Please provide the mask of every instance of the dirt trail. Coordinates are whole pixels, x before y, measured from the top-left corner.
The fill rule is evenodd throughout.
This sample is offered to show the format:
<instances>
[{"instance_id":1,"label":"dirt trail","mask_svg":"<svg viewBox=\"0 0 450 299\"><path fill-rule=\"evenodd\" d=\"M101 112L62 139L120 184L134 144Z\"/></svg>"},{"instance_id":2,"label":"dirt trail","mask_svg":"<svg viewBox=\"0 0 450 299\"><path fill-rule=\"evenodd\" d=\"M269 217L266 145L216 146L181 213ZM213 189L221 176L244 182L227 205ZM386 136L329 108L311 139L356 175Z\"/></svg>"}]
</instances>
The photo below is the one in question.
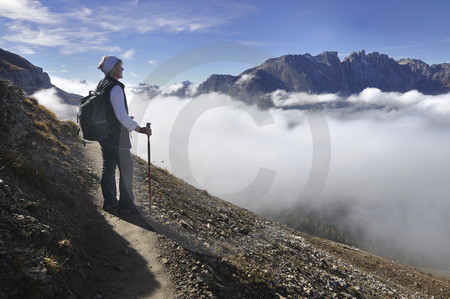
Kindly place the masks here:
<instances>
[{"instance_id":1,"label":"dirt trail","mask_svg":"<svg viewBox=\"0 0 450 299\"><path fill-rule=\"evenodd\" d=\"M100 273L104 278L104 286L101 287L103 296L115 298L173 298L174 290L168 275L164 271L156 245L158 241L158 234L153 231L144 218L139 215L131 215L124 217L118 217L102 211L101 206L102 198L101 191L99 186L95 199L100 212L110 226L112 230L123 238L112 238L107 236L112 232L105 233L103 241L104 249L100 254L104 260L104 273ZM100 149L98 143L88 143L86 146L86 155L92 164L92 169L100 175L101 173L102 162Z\"/></svg>"}]
</instances>

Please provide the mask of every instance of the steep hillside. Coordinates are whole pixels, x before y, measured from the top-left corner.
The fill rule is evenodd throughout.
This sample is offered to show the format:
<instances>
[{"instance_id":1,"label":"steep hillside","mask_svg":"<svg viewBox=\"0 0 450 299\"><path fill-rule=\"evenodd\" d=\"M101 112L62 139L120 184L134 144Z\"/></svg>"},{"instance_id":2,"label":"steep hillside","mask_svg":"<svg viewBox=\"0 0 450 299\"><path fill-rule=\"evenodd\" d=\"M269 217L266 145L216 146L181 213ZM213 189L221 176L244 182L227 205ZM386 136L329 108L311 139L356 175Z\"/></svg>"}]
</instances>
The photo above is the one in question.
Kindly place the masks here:
<instances>
[{"instance_id":1,"label":"steep hillside","mask_svg":"<svg viewBox=\"0 0 450 299\"><path fill-rule=\"evenodd\" d=\"M450 291L450 281L374 255L350 246L308 235L286 227L214 197L183 182L161 169L155 169L153 205L151 213L146 209L144 213L149 223L157 232L174 240L175 244L165 249L167 266L174 274L177 288L192 291L194 298L198 293L198 287L220 298L277 298L281 297L296 298L302 297L309 298L393 298L447 298ZM142 205L148 207L145 191L146 163L142 161L136 164L139 196Z\"/></svg>"},{"instance_id":2,"label":"steep hillside","mask_svg":"<svg viewBox=\"0 0 450 299\"><path fill-rule=\"evenodd\" d=\"M135 194L138 202L143 206L142 213L127 221L140 229L153 230L158 233L158 257L171 276L177 298L263 298L298 297L321 298L327 297L352 298L447 298L450 291L450 281L433 276L345 245L309 236L258 216L193 187L160 168L152 167L153 202L150 212L147 194L147 162L135 157ZM74 123L58 121L51 113L31 99L24 98L21 90L0 79L0 206L0 297L65 297L74 296L84 298L97 296L114 297L120 287L107 279L117 273L129 276L136 273L125 264L115 264L115 259L135 254L135 250L113 231L98 207L98 173L93 168L91 150L98 150L96 143L84 147L76 136ZM113 257L105 255L107 248L120 243L122 247ZM151 297L153 291L147 288L141 297ZM144 278L153 277L151 273L144 273Z\"/></svg>"},{"instance_id":3,"label":"steep hillside","mask_svg":"<svg viewBox=\"0 0 450 299\"><path fill-rule=\"evenodd\" d=\"M32 99L25 98L21 89L11 85L8 81L0 80L0 171L0 203L1 207L0 220L0 297L12 296L29 297L56 295L84 294L93 287L95 280L85 272L85 261L93 258L93 243L89 233L91 229L92 207L89 191L96 179L86 166L78 162L83 158L76 134L76 127L74 123L61 122L50 112Z\"/></svg>"},{"instance_id":4,"label":"steep hillside","mask_svg":"<svg viewBox=\"0 0 450 299\"><path fill-rule=\"evenodd\" d=\"M397 61L384 54L377 52L366 54L364 50L360 52L354 52L341 62L337 52L324 52L315 56L309 54L299 55L286 55L276 58L269 59L259 66L245 71L238 76L224 75L212 75L198 87L198 93L221 92L250 103L255 103L264 108L274 106L265 95L279 89L289 92L304 92L316 94L329 93L339 93L346 95L357 93L368 87L374 87L386 92L391 91L404 92L415 89L425 94L441 94L449 91L449 79L450 73L448 64L444 63L431 66L420 60L404 59Z\"/></svg>"}]
</instances>

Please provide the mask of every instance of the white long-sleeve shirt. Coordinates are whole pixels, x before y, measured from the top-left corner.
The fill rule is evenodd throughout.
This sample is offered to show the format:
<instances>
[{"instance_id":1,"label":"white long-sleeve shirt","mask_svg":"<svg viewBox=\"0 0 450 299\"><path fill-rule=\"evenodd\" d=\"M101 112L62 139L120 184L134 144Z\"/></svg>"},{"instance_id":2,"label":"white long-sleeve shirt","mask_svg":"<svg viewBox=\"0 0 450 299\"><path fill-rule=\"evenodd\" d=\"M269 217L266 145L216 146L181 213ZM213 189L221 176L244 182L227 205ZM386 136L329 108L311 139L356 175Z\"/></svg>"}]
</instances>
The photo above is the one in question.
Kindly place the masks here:
<instances>
[{"instance_id":1,"label":"white long-sleeve shirt","mask_svg":"<svg viewBox=\"0 0 450 299\"><path fill-rule=\"evenodd\" d=\"M128 114L125 108L124 99L124 94L120 86L116 85L112 89L111 88L110 99L115 115L122 125L126 128L131 132L137 127L138 127L138 123L133 120Z\"/></svg>"}]
</instances>

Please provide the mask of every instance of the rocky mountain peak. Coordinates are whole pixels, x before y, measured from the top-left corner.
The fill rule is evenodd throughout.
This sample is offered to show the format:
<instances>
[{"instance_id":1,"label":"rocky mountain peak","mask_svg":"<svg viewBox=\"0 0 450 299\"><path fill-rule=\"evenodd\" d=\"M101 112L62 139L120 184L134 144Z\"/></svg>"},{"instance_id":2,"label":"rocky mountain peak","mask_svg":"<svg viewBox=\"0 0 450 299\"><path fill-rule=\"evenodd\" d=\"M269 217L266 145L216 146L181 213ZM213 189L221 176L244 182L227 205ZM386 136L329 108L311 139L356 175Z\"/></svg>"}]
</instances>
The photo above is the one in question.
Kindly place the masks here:
<instances>
[{"instance_id":1,"label":"rocky mountain peak","mask_svg":"<svg viewBox=\"0 0 450 299\"><path fill-rule=\"evenodd\" d=\"M324 63L330 66L338 66L341 62L338 56L338 52L334 51L325 51L327 52L322 52L322 53L316 56L316 57L321 59L323 63Z\"/></svg>"},{"instance_id":2,"label":"rocky mountain peak","mask_svg":"<svg viewBox=\"0 0 450 299\"><path fill-rule=\"evenodd\" d=\"M420 73L424 76L431 76L434 72L433 68L429 65L421 60L415 59L405 58L407 59L403 59L397 60L398 64L407 66L411 71Z\"/></svg>"},{"instance_id":3,"label":"rocky mountain peak","mask_svg":"<svg viewBox=\"0 0 450 299\"><path fill-rule=\"evenodd\" d=\"M354 52L344 59L342 63L347 64L360 65L363 67L368 67L371 65L377 67L381 69L385 69L392 65L396 64L395 60L391 58L385 54L381 54L378 52L374 52L367 54L364 49L359 52Z\"/></svg>"},{"instance_id":4,"label":"rocky mountain peak","mask_svg":"<svg viewBox=\"0 0 450 299\"><path fill-rule=\"evenodd\" d=\"M366 56L365 50L362 50L358 52L353 52L348 56L345 58L344 58L343 62L347 61L352 62L358 62L363 60Z\"/></svg>"},{"instance_id":5,"label":"rocky mountain peak","mask_svg":"<svg viewBox=\"0 0 450 299\"><path fill-rule=\"evenodd\" d=\"M420 60L416 59L405 58L397 61L400 64L404 65L408 64L415 65L429 65L424 62Z\"/></svg>"}]
</instances>

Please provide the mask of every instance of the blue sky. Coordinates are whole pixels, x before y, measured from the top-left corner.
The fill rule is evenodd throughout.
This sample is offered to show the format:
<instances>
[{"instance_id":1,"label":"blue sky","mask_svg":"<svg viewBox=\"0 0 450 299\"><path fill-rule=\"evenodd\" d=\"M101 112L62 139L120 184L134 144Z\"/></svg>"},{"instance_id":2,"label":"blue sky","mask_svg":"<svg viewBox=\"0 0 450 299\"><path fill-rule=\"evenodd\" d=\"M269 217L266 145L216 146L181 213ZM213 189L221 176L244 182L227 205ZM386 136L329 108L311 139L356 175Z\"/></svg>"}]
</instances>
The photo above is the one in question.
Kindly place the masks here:
<instances>
[{"instance_id":1,"label":"blue sky","mask_svg":"<svg viewBox=\"0 0 450 299\"><path fill-rule=\"evenodd\" d=\"M266 53L244 61L237 62L232 59L221 61L227 55L218 55L217 61L197 65L174 77L172 81L189 80L200 83L213 73L237 75L246 69L261 63L266 58L290 54L319 54L324 51L337 51L342 59L354 51L381 52L395 58L418 58L430 64L450 61L450 1L439 0L421 1L366 1L342 0L230 1L162 1L124 0L117 1L67 0L43 1L19 0L0 0L0 48L19 54L53 76L69 79L75 78L96 81L103 75L95 68L103 55L110 54L122 57L125 63L124 81L135 84L142 82L157 68L178 55L201 48L199 55L204 55L208 45L235 44Z\"/></svg>"}]
</instances>

